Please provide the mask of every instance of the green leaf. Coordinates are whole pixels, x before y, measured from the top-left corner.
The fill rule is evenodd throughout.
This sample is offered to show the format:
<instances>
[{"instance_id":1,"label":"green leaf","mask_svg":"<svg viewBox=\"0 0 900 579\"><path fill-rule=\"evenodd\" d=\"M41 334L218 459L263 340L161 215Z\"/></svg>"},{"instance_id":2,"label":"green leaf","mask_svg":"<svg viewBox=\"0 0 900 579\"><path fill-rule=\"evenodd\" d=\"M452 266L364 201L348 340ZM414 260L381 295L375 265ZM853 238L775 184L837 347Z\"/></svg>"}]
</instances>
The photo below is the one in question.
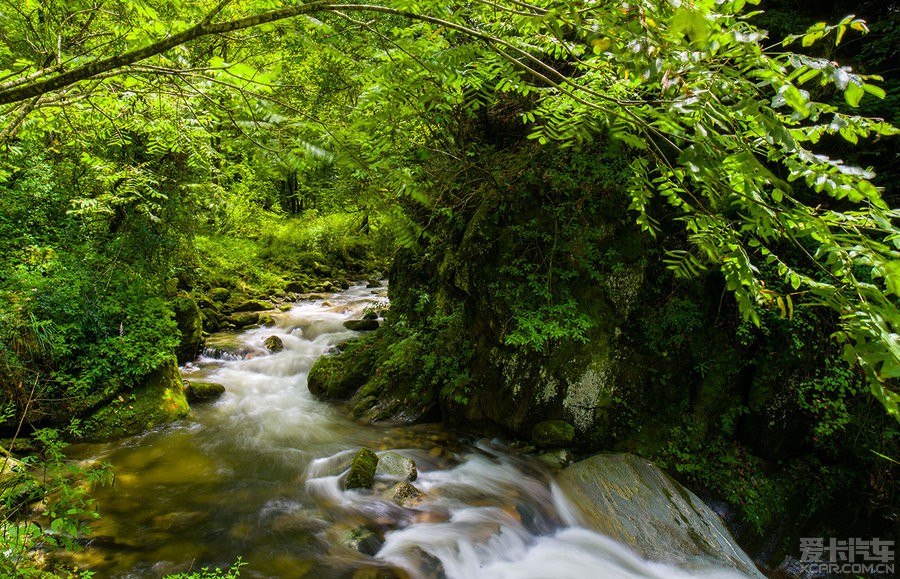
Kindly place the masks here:
<instances>
[{"instance_id":1,"label":"green leaf","mask_svg":"<svg viewBox=\"0 0 900 579\"><path fill-rule=\"evenodd\" d=\"M873 95L880 99L884 99L887 93L881 88L877 86L869 84L863 84L862 89L866 92Z\"/></svg>"},{"instance_id":2,"label":"green leaf","mask_svg":"<svg viewBox=\"0 0 900 579\"><path fill-rule=\"evenodd\" d=\"M844 92L844 97L847 103L852 107L857 107L865 91L862 86L852 81L847 84L847 87Z\"/></svg>"}]
</instances>

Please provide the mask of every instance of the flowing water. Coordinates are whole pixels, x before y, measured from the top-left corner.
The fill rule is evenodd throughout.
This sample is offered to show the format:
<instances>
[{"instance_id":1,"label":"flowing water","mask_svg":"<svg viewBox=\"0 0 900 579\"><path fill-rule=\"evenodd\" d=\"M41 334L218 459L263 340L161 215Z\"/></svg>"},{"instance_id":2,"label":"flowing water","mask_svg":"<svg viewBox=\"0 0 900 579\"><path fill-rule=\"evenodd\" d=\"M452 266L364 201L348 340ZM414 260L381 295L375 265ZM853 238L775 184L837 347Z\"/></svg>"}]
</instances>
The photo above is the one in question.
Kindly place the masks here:
<instances>
[{"instance_id":1,"label":"flowing water","mask_svg":"<svg viewBox=\"0 0 900 579\"><path fill-rule=\"evenodd\" d=\"M115 443L83 445L73 448L73 456L85 461L106 461L115 468L115 485L97 490L102 517L94 527L95 539L69 562L96 571L95 577L145 578L207 567L227 567L240 556L248 563L240 577L361 577L545 578L737 576L725 570L689 571L643 560L621 544L575 525L569 506L540 462L508 452L500 441L467 440L436 425L404 426L364 425L351 421L341 409L315 400L307 390L306 375L317 358L355 334L341 324L381 298L378 291L357 287L328 298L299 303L287 312L273 314L276 326L211 337L203 357L183 370L187 378L222 383L227 393L217 401L198 406L183 422ZM340 478L354 452L361 446L398 452L417 462L419 478L413 483L425 496L417 505L404 508L380 495L389 483L377 480L375 490L342 490ZM284 351L269 353L262 341L273 334L283 339Z\"/></svg>"}]
</instances>

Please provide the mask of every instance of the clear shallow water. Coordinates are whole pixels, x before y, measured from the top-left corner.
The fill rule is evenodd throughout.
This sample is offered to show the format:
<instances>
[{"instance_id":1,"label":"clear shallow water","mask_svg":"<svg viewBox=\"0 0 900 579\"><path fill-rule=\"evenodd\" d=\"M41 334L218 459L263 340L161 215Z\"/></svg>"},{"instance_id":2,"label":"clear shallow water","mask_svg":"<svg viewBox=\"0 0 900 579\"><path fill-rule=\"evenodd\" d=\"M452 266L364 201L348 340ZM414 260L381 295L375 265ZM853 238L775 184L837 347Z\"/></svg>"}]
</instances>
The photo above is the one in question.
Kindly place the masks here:
<instances>
[{"instance_id":1,"label":"clear shallow water","mask_svg":"<svg viewBox=\"0 0 900 579\"><path fill-rule=\"evenodd\" d=\"M73 458L112 463L116 476L115 485L97 490L102 518L94 527L95 539L85 551L71 555L71 563L96 571L96 577L146 578L204 567L228 566L240 556L250 564L242 569L241 577L449 577L454 578L739 577L726 571L693 572L645 561L612 539L575 526L567 503L544 468L532 459L507 453L500 441L466 440L434 424L411 427L359 424L348 419L340 409L312 398L305 379L315 359L356 333L345 330L341 322L360 315L378 296L358 286L326 300L299 303L288 312L272 313L277 325L211 338L206 356L184 369L186 378L220 382L227 393L216 402L196 407L184 422L111 444L81 445L72 449ZM377 451L394 450L416 461L420 477L413 483L425 495L421 503L406 509L380 496L390 483L378 480L374 491L342 491L339 480L354 452L364 444ZM362 527L372 537L359 548L351 548L346 537ZM261 345L273 333L281 338L286 349L273 355Z\"/></svg>"}]
</instances>

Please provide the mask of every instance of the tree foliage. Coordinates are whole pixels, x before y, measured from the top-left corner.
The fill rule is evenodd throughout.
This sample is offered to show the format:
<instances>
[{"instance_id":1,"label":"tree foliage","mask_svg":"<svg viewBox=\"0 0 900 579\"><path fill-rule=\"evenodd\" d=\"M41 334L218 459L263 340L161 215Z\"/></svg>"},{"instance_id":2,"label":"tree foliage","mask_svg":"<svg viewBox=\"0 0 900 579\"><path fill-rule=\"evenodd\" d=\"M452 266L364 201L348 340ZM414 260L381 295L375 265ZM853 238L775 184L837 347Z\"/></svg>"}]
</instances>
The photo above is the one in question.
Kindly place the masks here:
<instances>
[{"instance_id":1,"label":"tree foliage","mask_svg":"<svg viewBox=\"0 0 900 579\"><path fill-rule=\"evenodd\" d=\"M5 2L0 54L0 141L14 148L16 135L39 134L45 141L77 111L107 118L111 138L125 147L134 132L142 133L149 152L184 154L187 161L214 174L219 150L208 137L227 127L283 157L338 160L360 186L421 207L434 207L425 194L423 162L435 147L433 127L461 114L474 114L510 93L529 106L519 111L533 139L576 146L605 132L630 147L631 208L647 234L658 234L660 218L680 221L688 235L689 247L672 248L668 263L677 274L690 277L710 268L720 270L746 318L758 324L761 309L776 309L788 317L800 306L826 306L840 315L840 329L833 337L844 345L845 360L864 369L872 392L892 415L900 418L896 381L900 376L900 235L897 209L889 206L871 181L873 173L816 151L821 139L838 138L852 144L897 133L887 122L853 114L859 104L885 96L877 77L861 75L826 59L790 52L820 42L837 43L868 28L852 16L833 25L819 24L781 44L772 44L754 22L746 0L527 1L522 0L343 2L170 2ZM352 71L334 99L311 111L313 100L304 95L303 66L293 66L283 55L321 48L337 69ZM93 199L93 208L110 212L117 203L131 203L153 220L158 188L137 159L128 169L110 169L108 180L129 184L107 199ZM824 85L843 95L842 105L814 99ZM6 164L2 176L20 169Z\"/></svg>"}]
</instances>

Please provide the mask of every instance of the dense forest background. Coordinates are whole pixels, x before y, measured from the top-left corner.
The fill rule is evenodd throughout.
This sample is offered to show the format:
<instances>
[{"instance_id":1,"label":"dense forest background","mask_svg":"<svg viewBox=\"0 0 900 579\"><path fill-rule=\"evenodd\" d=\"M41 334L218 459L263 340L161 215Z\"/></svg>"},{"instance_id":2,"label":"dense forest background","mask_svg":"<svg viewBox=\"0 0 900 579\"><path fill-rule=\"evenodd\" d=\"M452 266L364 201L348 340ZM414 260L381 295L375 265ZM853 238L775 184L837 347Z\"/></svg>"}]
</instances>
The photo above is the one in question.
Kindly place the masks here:
<instances>
[{"instance_id":1,"label":"dense forest background","mask_svg":"<svg viewBox=\"0 0 900 579\"><path fill-rule=\"evenodd\" d=\"M535 424L551 418L569 422L576 454L624 449L652 459L722 508L743 546L773 566L805 536L892 536L897 527L900 246L896 114L899 108L897 3L772 1L749 20L731 15L757 8L745 2L527 3L476 3L451 13L437 3L400 2L382 5L138 2L108 5L90 1L3 3L0 36L0 428L4 450L62 462L57 440L100 439L133 434L188 413L177 365L193 359L206 333L246 324L254 302L346 287L350 282L390 276L391 307L386 326L316 366L309 385L322 398L347 400L361 418L443 421L528 440ZM190 38L131 62L112 60L169 40L175 31L217 22L244 24ZM22 511L21 486L6 503L6 530ZM282 9L295 17L262 19Z\"/></svg>"}]
</instances>

